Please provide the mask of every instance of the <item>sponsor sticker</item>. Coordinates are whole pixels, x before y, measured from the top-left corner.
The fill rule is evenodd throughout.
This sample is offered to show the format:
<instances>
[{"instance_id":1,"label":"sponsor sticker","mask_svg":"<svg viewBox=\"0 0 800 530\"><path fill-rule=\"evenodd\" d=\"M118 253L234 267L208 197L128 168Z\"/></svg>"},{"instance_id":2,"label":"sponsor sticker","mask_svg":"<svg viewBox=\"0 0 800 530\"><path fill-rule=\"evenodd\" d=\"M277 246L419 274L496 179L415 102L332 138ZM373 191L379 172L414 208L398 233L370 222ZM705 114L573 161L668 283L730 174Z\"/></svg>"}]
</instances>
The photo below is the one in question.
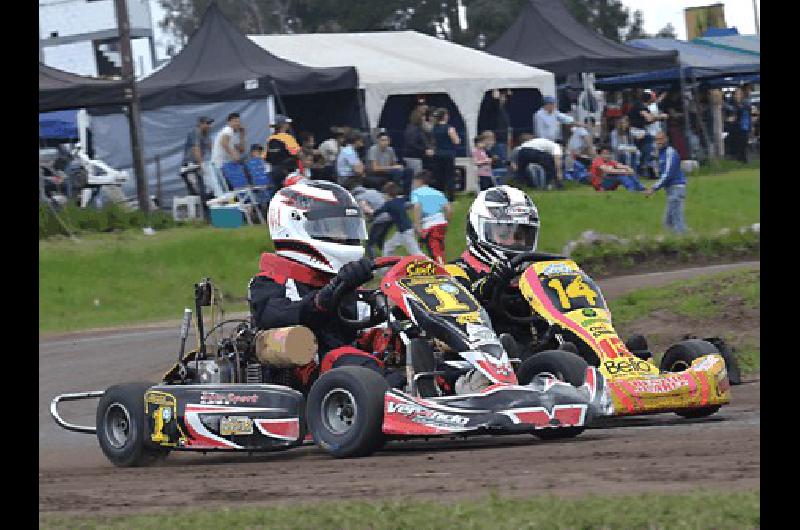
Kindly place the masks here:
<instances>
[{"instance_id":1,"label":"sponsor sticker","mask_svg":"<svg viewBox=\"0 0 800 530\"><path fill-rule=\"evenodd\" d=\"M480 324L466 323L466 331L469 342L488 341L496 342L497 337L494 331L487 326Z\"/></svg>"},{"instance_id":2,"label":"sponsor sticker","mask_svg":"<svg viewBox=\"0 0 800 530\"><path fill-rule=\"evenodd\" d=\"M203 391L199 402L204 405L231 405L244 403L253 404L257 403L258 399L258 394L246 395L240 395L232 393L225 394L216 392Z\"/></svg>"},{"instance_id":3,"label":"sponsor sticker","mask_svg":"<svg viewBox=\"0 0 800 530\"><path fill-rule=\"evenodd\" d=\"M569 274L575 271L566 264L562 262L558 262L546 266L542 272L543 275L548 276L564 274Z\"/></svg>"},{"instance_id":4,"label":"sponsor sticker","mask_svg":"<svg viewBox=\"0 0 800 530\"><path fill-rule=\"evenodd\" d=\"M652 368L648 362L635 357L627 357L627 356L621 360L606 360L603 365L608 374L613 375L622 373L643 372L650 372Z\"/></svg>"},{"instance_id":5,"label":"sponsor sticker","mask_svg":"<svg viewBox=\"0 0 800 530\"><path fill-rule=\"evenodd\" d=\"M421 276L431 276L435 275L436 265L432 262L428 261L416 260L407 264L406 269L406 273L408 277Z\"/></svg>"},{"instance_id":6,"label":"sponsor sticker","mask_svg":"<svg viewBox=\"0 0 800 530\"><path fill-rule=\"evenodd\" d=\"M249 417L243 416L230 416L220 418L220 435L224 436L235 435L249 435L253 434L253 422Z\"/></svg>"},{"instance_id":7,"label":"sponsor sticker","mask_svg":"<svg viewBox=\"0 0 800 530\"><path fill-rule=\"evenodd\" d=\"M597 314L595 310L590 308L584 308L582 311L583 315L587 317L595 317Z\"/></svg>"},{"instance_id":8,"label":"sponsor sticker","mask_svg":"<svg viewBox=\"0 0 800 530\"><path fill-rule=\"evenodd\" d=\"M629 382L633 390L638 393L670 393L680 388L688 386L688 381L684 378L671 377L673 378L664 378L637 380L633 380Z\"/></svg>"},{"instance_id":9,"label":"sponsor sticker","mask_svg":"<svg viewBox=\"0 0 800 530\"><path fill-rule=\"evenodd\" d=\"M426 408L416 404L408 403L400 403L393 401L389 401L387 407L388 413L395 413L404 415L414 422L433 426L456 427L461 427L466 426L469 421L467 417L455 414L447 414Z\"/></svg>"}]
</instances>

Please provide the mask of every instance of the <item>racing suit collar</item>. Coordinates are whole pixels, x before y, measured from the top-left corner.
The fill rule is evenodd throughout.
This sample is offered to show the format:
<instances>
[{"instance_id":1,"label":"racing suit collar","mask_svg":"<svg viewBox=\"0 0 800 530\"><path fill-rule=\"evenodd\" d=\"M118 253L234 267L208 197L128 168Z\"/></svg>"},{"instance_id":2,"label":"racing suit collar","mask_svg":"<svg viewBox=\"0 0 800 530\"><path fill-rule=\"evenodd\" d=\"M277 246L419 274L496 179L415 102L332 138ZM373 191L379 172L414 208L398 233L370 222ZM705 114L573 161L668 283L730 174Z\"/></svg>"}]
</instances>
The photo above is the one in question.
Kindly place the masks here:
<instances>
[{"instance_id":1,"label":"racing suit collar","mask_svg":"<svg viewBox=\"0 0 800 530\"><path fill-rule=\"evenodd\" d=\"M329 282L333 275L307 266L278 255L264 252L260 257L259 266L260 271L256 276L264 276L269 278L282 285L290 278L298 282L315 287L322 287Z\"/></svg>"},{"instance_id":2,"label":"racing suit collar","mask_svg":"<svg viewBox=\"0 0 800 530\"><path fill-rule=\"evenodd\" d=\"M461 256L465 263L472 268L477 272L482 273L486 273L490 272L490 267L486 264L481 261L467 249L463 252Z\"/></svg>"}]
</instances>

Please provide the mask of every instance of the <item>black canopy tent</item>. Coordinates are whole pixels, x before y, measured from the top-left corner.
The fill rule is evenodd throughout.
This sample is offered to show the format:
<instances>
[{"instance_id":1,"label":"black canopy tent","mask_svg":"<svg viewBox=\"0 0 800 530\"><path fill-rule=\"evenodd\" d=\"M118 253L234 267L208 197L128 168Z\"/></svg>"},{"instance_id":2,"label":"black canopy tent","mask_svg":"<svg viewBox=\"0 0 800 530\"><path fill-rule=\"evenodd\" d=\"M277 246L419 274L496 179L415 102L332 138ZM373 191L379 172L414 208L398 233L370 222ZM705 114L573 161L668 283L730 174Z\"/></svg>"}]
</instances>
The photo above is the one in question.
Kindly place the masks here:
<instances>
[{"instance_id":1,"label":"black canopy tent","mask_svg":"<svg viewBox=\"0 0 800 530\"><path fill-rule=\"evenodd\" d=\"M569 12L560 0L531 0L519 15L515 23L486 50L490 53L531 66L548 70L559 76L575 73L593 73L601 75L620 74L669 68L677 65L677 52L645 50L614 42L578 22Z\"/></svg>"},{"instance_id":2,"label":"black canopy tent","mask_svg":"<svg viewBox=\"0 0 800 530\"><path fill-rule=\"evenodd\" d=\"M39 112L83 108L91 106L126 105L130 102L130 91L126 86L126 82L119 80L105 80L77 75L50 67L39 63Z\"/></svg>"},{"instance_id":3,"label":"black canopy tent","mask_svg":"<svg viewBox=\"0 0 800 530\"><path fill-rule=\"evenodd\" d=\"M200 25L180 52L161 68L137 83L142 110L143 150L151 189L157 189L159 174L164 205L172 198L187 192L178 172L183 159L186 135L196 125L198 116L209 116L215 120L210 134L212 139L225 124L225 117L232 112L239 113L246 130L245 145L265 142L269 132L273 95L278 112L281 101L299 129L315 131L319 137L328 132L330 125L348 124L358 117L358 77L355 67L314 68L278 58L253 43L225 17L213 1L206 10ZM128 134L125 117L116 109L90 108L95 153L114 168L127 169L131 167L131 153L127 146Z\"/></svg>"},{"instance_id":4,"label":"black canopy tent","mask_svg":"<svg viewBox=\"0 0 800 530\"><path fill-rule=\"evenodd\" d=\"M224 17L215 2L205 12L202 22L185 47L165 66L140 82L139 91L144 110L168 106L263 98L274 94L276 89L281 96L311 94L344 90L356 90L359 83L355 67L312 68L274 56L252 42Z\"/></svg>"}]
</instances>

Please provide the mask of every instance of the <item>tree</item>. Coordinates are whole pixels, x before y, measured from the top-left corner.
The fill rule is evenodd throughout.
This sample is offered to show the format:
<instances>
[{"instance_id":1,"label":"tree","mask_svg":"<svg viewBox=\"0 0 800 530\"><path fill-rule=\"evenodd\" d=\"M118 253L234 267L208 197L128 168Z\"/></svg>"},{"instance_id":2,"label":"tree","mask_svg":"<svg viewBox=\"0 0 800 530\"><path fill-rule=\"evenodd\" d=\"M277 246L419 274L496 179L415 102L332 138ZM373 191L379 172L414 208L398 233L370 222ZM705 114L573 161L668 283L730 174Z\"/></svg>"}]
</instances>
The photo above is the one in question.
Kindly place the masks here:
<instances>
[{"instance_id":1,"label":"tree","mask_svg":"<svg viewBox=\"0 0 800 530\"><path fill-rule=\"evenodd\" d=\"M628 25L629 12L619 0L566 0L565 4L575 18L581 23L594 29L607 38L617 42L621 42L621 34Z\"/></svg>"},{"instance_id":2,"label":"tree","mask_svg":"<svg viewBox=\"0 0 800 530\"><path fill-rule=\"evenodd\" d=\"M649 38L649 35L644 30L644 25L643 14L641 10L635 10L633 14L631 23L629 26L625 39L629 41L631 40L638 39Z\"/></svg>"},{"instance_id":3,"label":"tree","mask_svg":"<svg viewBox=\"0 0 800 530\"><path fill-rule=\"evenodd\" d=\"M674 39L676 38L676 34L674 26L670 23L666 23L668 24L658 31L655 36L657 38L667 38Z\"/></svg>"}]
</instances>

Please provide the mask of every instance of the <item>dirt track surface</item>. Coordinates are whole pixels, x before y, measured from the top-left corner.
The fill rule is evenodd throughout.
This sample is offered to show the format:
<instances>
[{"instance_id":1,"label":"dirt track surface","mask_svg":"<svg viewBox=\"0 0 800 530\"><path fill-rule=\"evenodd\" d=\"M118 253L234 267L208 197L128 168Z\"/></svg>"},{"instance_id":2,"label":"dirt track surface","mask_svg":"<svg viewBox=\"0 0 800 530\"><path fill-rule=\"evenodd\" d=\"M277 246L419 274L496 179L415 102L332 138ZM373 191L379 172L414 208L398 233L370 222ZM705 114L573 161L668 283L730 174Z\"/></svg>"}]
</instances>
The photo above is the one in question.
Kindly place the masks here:
<instances>
[{"instance_id":1,"label":"dirt track surface","mask_svg":"<svg viewBox=\"0 0 800 530\"><path fill-rule=\"evenodd\" d=\"M758 486L760 475L760 382L756 379L732 389L733 402L711 418L689 421L670 414L614 420L569 441L543 442L529 436L483 437L464 440L394 442L372 457L355 460L334 460L312 445L285 452L256 455L218 455L174 454L158 467L139 469L116 469L104 458L93 436L62 431L48 415L49 400L59 392L101 389L122 380L156 380L172 362L177 341L177 329L171 327L82 334L40 340L39 408L40 512L117 513L191 506L197 503L225 504L312 501L321 498L405 497L442 498L487 494L488 487L509 495L549 493L676 491L692 487L750 488ZM604 280L599 283L609 299L637 288L730 269L716 267ZM70 420L92 424L93 403L64 407Z\"/></svg>"}]
</instances>

